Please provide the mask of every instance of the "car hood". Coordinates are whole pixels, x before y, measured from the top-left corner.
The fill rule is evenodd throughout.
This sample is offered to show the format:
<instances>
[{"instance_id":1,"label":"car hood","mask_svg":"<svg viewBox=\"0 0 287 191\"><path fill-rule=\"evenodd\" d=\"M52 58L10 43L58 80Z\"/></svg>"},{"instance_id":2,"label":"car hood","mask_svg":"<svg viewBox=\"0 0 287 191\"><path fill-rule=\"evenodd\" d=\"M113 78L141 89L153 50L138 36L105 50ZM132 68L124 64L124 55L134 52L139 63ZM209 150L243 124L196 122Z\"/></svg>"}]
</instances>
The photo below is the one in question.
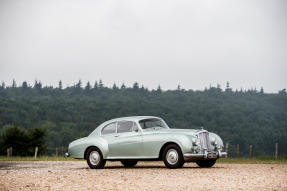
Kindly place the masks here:
<instances>
[{"instance_id":1,"label":"car hood","mask_svg":"<svg viewBox=\"0 0 287 191\"><path fill-rule=\"evenodd\" d=\"M148 133L155 134L178 134L193 135L202 130L196 129L166 129L160 128L162 129L148 130L147 130L143 132L150 134Z\"/></svg>"}]
</instances>

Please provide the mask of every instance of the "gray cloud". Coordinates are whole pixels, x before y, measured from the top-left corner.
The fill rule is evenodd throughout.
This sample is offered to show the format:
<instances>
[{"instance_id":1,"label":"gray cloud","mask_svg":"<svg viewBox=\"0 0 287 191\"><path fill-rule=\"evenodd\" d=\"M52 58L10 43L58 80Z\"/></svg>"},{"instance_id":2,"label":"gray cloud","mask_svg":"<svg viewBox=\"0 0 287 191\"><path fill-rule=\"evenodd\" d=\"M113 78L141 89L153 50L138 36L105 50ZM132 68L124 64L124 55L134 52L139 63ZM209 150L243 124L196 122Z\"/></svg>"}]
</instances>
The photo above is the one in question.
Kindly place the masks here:
<instances>
[{"instance_id":1,"label":"gray cloud","mask_svg":"<svg viewBox=\"0 0 287 191\"><path fill-rule=\"evenodd\" d=\"M178 84L187 89L202 89L210 84L215 85L219 83L224 86L226 81L230 81L233 88L238 88L264 87L266 92L274 92L287 87L287 10L287 2L283 0L251 0L232 1L228 0L216 1L211 0L193 1L147 0L143 1L123 0L92 1L87 0L79 1L57 0L0 0L0 81L10 82L14 77L19 83L27 79L31 84L36 78L48 85L56 85L60 79L65 84L71 85L81 78L83 82L103 79L105 84L111 86L115 81L118 85L124 82L129 85L136 81L150 88L155 88L160 84L165 89L175 89Z\"/></svg>"}]
</instances>

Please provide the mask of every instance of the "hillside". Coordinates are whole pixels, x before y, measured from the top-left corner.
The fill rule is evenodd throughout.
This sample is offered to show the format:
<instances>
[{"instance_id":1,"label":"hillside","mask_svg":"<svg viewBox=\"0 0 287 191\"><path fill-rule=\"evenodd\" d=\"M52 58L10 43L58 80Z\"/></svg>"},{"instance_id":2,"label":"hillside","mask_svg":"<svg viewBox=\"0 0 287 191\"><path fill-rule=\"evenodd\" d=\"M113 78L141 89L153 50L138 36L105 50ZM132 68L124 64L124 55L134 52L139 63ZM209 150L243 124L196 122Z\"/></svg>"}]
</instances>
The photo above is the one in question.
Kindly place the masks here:
<instances>
[{"instance_id":1,"label":"hillside","mask_svg":"<svg viewBox=\"0 0 287 191\"><path fill-rule=\"evenodd\" d=\"M89 83L83 88L81 82L72 87L62 88L61 82L58 87L42 87L41 82L36 82L33 87L28 86L25 81L21 86L17 88L15 84L10 87L0 86L0 129L9 124L14 124L26 129L34 127L38 127L46 129L48 133L47 140L48 147L51 151L56 147L67 146L70 141L80 137L86 136L101 123L109 119L122 116L141 115L150 115L159 116L163 118L171 128L196 128L203 127L209 131L217 133L223 138L224 142L229 142L230 146L230 152L233 156L235 152L235 145L240 143L240 148L242 155L248 155L249 144L253 145L255 155L272 155L274 152L274 146L275 142L279 142L279 155L287 155L287 97L285 89L276 94L267 94L262 91L251 90L245 91L232 91L230 87L223 90L219 87L211 87L203 91L186 90L182 89L163 91L159 88L151 91L142 87L141 89L136 82L131 88L123 86L119 88L115 85L111 88L104 87L101 81L92 86ZM2 154L5 152L1 149Z\"/></svg>"}]
</instances>

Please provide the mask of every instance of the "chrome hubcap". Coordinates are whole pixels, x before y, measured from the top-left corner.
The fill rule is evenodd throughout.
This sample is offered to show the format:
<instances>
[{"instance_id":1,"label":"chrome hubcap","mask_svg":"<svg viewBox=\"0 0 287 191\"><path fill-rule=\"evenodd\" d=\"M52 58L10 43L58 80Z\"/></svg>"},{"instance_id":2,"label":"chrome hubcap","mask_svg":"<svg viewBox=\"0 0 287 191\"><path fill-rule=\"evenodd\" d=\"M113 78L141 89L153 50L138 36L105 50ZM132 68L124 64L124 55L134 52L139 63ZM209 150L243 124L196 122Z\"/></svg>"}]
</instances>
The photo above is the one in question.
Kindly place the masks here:
<instances>
[{"instance_id":1,"label":"chrome hubcap","mask_svg":"<svg viewBox=\"0 0 287 191\"><path fill-rule=\"evenodd\" d=\"M166 155L166 158L168 163L174 165L172 164L176 164L178 160L178 154L176 150L175 149L172 149L168 150L168 151Z\"/></svg>"},{"instance_id":2,"label":"chrome hubcap","mask_svg":"<svg viewBox=\"0 0 287 191\"><path fill-rule=\"evenodd\" d=\"M100 154L96 151L92 151L89 156L89 160L92 165L97 165L100 161Z\"/></svg>"}]
</instances>

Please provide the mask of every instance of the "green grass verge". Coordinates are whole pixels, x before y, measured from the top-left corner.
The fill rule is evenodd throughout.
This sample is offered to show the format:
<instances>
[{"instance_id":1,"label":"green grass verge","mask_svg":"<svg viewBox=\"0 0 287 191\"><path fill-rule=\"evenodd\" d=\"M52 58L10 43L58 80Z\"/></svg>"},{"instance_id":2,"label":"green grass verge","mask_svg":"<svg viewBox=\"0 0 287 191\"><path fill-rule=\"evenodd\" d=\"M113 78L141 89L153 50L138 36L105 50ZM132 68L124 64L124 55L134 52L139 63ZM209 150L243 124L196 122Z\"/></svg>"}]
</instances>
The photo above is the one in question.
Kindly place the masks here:
<instances>
[{"instance_id":1,"label":"green grass verge","mask_svg":"<svg viewBox=\"0 0 287 191\"><path fill-rule=\"evenodd\" d=\"M65 157L46 156L41 156L36 158L32 157L17 157L19 156L10 157L0 156L0 161L83 161L83 159L75 159L68 157L67 158Z\"/></svg>"},{"instance_id":2,"label":"green grass verge","mask_svg":"<svg viewBox=\"0 0 287 191\"><path fill-rule=\"evenodd\" d=\"M275 161L274 157L258 157L250 159L251 158L222 158L216 161L219 163L228 163L245 164L287 164L287 156L282 157L278 157Z\"/></svg>"}]
</instances>

